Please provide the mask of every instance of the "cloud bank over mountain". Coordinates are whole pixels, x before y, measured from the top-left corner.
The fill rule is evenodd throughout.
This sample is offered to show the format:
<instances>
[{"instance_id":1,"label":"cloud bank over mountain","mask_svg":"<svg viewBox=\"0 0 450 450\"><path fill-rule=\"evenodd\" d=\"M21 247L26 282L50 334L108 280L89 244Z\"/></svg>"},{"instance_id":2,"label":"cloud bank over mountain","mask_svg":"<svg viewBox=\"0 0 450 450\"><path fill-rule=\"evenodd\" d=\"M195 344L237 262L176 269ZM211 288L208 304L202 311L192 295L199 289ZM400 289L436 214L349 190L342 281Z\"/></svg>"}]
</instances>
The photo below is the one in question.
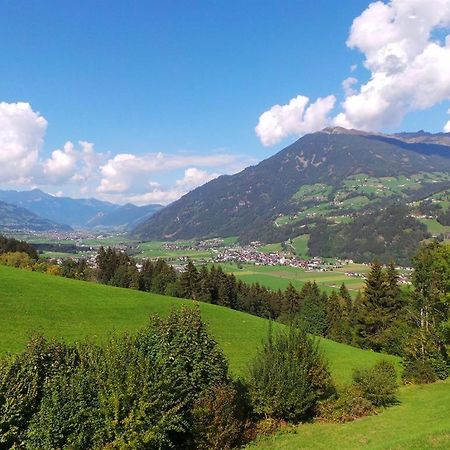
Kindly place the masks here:
<instances>
[{"instance_id":1,"label":"cloud bank over mountain","mask_svg":"<svg viewBox=\"0 0 450 450\"><path fill-rule=\"evenodd\" d=\"M332 125L376 131L388 126L398 126L409 112L427 109L450 99L450 36L448 32L450 25L450 0L392 0L386 3L379 1L370 4L366 10L353 21L346 44L351 49L358 50L363 55L363 65L368 72L368 81L362 81L352 76L343 81L344 98L335 111L336 95L329 95L311 102L307 109L305 105L311 100L302 95L295 96L287 105L275 105L261 115L255 130L263 145L274 145L289 135L300 135ZM449 132L450 122L444 125L444 131Z\"/></svg>"}]
</instances>

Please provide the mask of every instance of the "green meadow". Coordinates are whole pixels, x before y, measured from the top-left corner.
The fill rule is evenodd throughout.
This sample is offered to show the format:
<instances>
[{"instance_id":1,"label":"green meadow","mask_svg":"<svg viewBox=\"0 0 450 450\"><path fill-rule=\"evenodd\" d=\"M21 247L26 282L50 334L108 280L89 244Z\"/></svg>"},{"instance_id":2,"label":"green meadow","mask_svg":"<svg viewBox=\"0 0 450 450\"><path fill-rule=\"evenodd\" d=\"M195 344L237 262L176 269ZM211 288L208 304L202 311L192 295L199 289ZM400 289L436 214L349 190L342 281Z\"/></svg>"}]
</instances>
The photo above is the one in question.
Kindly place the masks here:
<instances>
[{"instance_id":1,"label":"green meadow","mask_svg":"<svg viewBox=\"0 0 450 450\"><path fill-rule=\"evenodd\" d=\"M334 449L339 450L364 449L417 450L434 449L445 450L450 448L450 380L428 385L402 387L400 390L398 404L387 409L375 416L365 417L355 421L342 424L332 423L321 423L303 424L293 428L288 432L262 439L249 446L248 450L261 450Z\"/></svg>"},{"instance_id":2,"label":"green meadow","mask_svg":"<svg viewBox=\"0 0 450 450\"><path fill-rule=\"evenodd\" d=\"M357 264L350 264L345 267L326 272L312 271L296 268L284 266L261 266L250 264L244 264L239 266L235 264L220 264L226 273L234 273L237 278L247 283L259 283L272 289L285 289L290 283L299 289L308 281L315 281L319 287L327 292L339 288L342 283L345 283L351 294L355 295L364 285L364 281L362 277L349 277L344 273L348 271L364 274L368 272L369 268L367 265Z\"/></svg>"},{"instance_id":3,"label":"green meadow","mask_svg":"<svg viewBox=\"0 0 450 450\"><path fill-rule=\"evenodd\" d=\"M23 349L31 333L38 332L50 337L62 338L71 342L85 338L101 341L112 332L134 332L146 323L149 316L154 314L165 315L174 307L194 304L190 301L125 289L117 288L0 266L0 353L15 353ZM258 346L267 333L268 321L248 314L209 304L199 303L203 318L208 323L212 333L228 358L232 373L238 376L245 375L248 362L254 355ZM357 367L368 367L383 358L399 363L398 358L354 348L321 338L320 345L329 363L336 382L340 384L350 381L352 370Z\"/></svg>"},{"instance_id":4,"label":"green meadow","mask_svg":"<svg viewBox=\"0 0 450 450\"><path fill-rule=\"evenodd\" d=\"M152 314L165 315L173 308L183 305L193 305L192 301L107 286L0 266L0 354L17 353L23 349L29 335L35 332L72 342L87 339L101 343L111 333L134 332L146 323ZM248 449L356 449L360 448L379 449L447 449L450 444L450 381L424 386L411 386L400 388L399 404L382 411L378 415L367 417L345 424L321 423L302 424L270 437L261 438L251 445ZM268 329L268 321L248 314L213 305L200 303L201 314L227 357L233 376L245 376L247 366ZM400 371L400 359L395 357L355 348L321 338L319 344L337 384L341 385L350 381L353 369L370 366L381 359L393 361Z\"/></svg>"}]
</instances>

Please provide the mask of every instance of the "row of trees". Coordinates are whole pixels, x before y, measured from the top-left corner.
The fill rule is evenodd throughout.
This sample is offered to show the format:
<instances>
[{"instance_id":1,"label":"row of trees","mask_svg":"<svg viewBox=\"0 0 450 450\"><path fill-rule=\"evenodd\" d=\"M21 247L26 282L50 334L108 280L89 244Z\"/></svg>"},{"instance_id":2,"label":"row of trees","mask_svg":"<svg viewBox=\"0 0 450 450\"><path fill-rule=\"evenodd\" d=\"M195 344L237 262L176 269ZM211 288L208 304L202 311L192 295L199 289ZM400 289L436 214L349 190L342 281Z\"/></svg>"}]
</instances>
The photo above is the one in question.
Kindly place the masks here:
<instances>
[{"instance_id":1,"label":"row of trees","mask_svg":"<svg viewBox=\"0 0 450 450\"><path fill-rule=\"evenodd\" d=\"M36 261L38 258L38 252L34 246L24 241L17 240L13 238L8 238L0 234L0 254L11 253L16 252L25 253L32 259Z\"/></svg>"}]
</instances>

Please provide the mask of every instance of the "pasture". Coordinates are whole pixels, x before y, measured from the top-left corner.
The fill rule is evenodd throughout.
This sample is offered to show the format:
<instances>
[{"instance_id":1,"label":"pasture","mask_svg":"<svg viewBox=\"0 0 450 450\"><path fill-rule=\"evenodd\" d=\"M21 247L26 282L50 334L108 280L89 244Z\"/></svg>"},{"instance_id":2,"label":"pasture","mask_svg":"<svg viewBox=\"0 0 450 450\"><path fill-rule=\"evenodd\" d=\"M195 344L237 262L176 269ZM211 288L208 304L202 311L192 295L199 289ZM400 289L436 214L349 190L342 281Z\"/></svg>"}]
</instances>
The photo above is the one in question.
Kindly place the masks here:
<instances>
[{"instance_id":1,"label":"pasture","mask_svg":"<svg viewBox=\"0 0 450 450\"><path fill-rule=\"evenodd\" d=\"M365 417L355 421L342 424L334 423L321 423L303 424L293 428L289 432L261 439L248 447L248 450L261 450L334 449L338 450L365 449L419 450L426 449L437 449L442 450L450 448L450 380L429 385L424 385L401 387L399 395L399 404L393 406L374 416Z\"/></svg>"},{"instance_id":2,"label":"pasture","mask_svg":"<svg viewBox=\"0 0 450 450\"><path fill-rule=\"evenodd\" d=\"M4 266L0 266L0 353L16 353L23 349L30 334L36 331L48 337L61 338L71 342L87 338L100 342L113 332L134 332L146 323L150 315L166 315L174 307L194 304L192 300L185 300L58 277ZM236 376L245 376L248 361L255 355L257 347L266 335L268 327L267 320L215 305L200 303L201 313L228 359L232 373ZM349 382L353 368L370 366L381 359L387 359L399 364L399 358L380 354L355 348L325 339L320 339L320 346L329 363L335 381L339 384Z\"/></svg>"},{"instance_id":3,"label":"pasture","mask_svg":"<svg viewBox=\"0 0 450 450\"><path fill-rule=\"evenodd\" d=\"M369 266L360 264L349 264L344 267L324 272L313 270L307 270L284 266L261 266L250 264L246 264L239 266L232 264L220 264L226 273L233 273L239 279L247 283L259 283L272 289L285 289L291 282L294 287L299 289L308 281L315 281L320 288L328 292L339 288L342 283L345 283L351 294L356 295L357 292L364 287L364 278L355 276L347 276L345 272L352 272L362 274L369 272Z\"/></svg>"}]
</instances>

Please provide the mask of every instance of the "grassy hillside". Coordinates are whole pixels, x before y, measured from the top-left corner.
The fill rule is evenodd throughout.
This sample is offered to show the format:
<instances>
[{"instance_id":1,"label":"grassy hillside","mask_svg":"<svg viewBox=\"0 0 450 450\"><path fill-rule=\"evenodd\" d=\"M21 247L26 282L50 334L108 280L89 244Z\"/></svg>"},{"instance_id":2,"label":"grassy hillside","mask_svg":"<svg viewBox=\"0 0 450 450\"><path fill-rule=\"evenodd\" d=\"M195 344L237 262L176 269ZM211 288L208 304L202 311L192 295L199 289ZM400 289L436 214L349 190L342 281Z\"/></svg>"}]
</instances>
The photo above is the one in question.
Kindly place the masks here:
<instances>
[{"instance_id":1,"label":"grassy hillside","mask_svg":"<svg viewBox=\"0 0 450 450\"><path fill-rule=\"evenodd\" d=\"M132 332L142 326L151 314L167 314L173 306L192 304L192 301L78 281L0 266L0 353L17 352L23 348L30 333L34 331L72 341L88 336L100 340L113 331L121 332L126 331ZM266 334L268 322L266 320L233 310L203 303L200 307L203 315L215 337L229 359L232 372L237 375L244 374L249 360L254 355L258 345ZM354 348L328 340L322 339L321 346L325 355L329 361L333 375L338 383L349 381L353 368L368 366L382 358L386 358L398 363L398 358L379 354Z\"/></svg>"},{"instance_id":2,"label":"grassy hillside","mask_svg":"<svg viewBox=\"0 0 450 450\"><path fill-rule=\"evenodd\" d=\"M317 423L301 425L295 428L294 432L279 435L264 439L250 446L248 450L272 450L281 449L285 450L310 449L392 449L450 449L450 381L427 385L406 387L401 389L399 397L400 403L384 411L376 416L372 416L344 424Z\"/></svg>"}]
</instances>

